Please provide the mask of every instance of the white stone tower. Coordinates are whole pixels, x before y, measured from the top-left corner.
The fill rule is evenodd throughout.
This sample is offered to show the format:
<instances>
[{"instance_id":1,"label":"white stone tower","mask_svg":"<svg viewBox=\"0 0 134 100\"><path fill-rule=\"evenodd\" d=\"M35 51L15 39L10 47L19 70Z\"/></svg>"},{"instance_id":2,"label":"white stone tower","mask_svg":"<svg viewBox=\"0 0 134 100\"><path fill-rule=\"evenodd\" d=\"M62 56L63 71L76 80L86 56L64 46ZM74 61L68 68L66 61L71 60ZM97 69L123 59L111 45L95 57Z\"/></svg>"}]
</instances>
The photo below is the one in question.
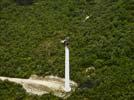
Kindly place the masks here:
<instances>
[{"instance_id":1,"label":"white stone tower","mask_svg":"<svg viewBox=\"0 0 134 100\"><path fill-rule=\"evenodd\" d=\"M69 37L66 38L60 42L64 43L65 47L65 87L64 88L65 92L70 92L71 91L70 82L70 70L69 66L70 68L69 63L69 47L68 49L69 41Z\"/></svg>"}]
</instances>

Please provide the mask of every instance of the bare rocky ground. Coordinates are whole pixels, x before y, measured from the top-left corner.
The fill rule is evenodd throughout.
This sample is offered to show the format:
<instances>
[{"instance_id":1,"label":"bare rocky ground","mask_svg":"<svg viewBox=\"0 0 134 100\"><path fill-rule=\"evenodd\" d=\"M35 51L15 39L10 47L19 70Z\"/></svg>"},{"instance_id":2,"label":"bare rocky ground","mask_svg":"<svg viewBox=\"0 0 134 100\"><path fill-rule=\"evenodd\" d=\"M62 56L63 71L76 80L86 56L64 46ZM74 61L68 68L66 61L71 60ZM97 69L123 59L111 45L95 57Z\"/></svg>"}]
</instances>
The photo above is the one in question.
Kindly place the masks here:
<instances>
[{"instance_id":1,"label":"bare rocky ground","mask_svg":"<svg viewBox=\"0 0 134 100\"><path fill-rule=\"evenodd\" d=\"M65 92L64 89L64 79L56 76L52 76L40 77L36 75L33 75L28 79L12 78L8 77L0 77L0 80L4 81L7 80L11 82L14 82L23 86L23 87L26 91L27 92L31 94L40 95L46 94L50 93L55 95L56 96L63 98L66 98L70 96L73 91L74 93L76 86L77 88L77 83L76 83L72 81L70 81L71 88L72 88L71 92Z\"/></svg>"}]
</instances>

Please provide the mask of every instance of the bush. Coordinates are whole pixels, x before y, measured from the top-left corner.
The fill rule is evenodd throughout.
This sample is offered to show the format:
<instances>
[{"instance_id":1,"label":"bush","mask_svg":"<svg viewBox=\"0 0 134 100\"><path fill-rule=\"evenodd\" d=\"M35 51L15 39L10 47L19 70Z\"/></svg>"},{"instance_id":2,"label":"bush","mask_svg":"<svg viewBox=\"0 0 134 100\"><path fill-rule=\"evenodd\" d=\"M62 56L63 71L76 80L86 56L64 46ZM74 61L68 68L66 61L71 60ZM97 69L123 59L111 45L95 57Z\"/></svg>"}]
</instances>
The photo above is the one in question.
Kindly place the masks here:
<instances>
[{"instance_id":1,"label":"bush","mask_svg":"<svg viewBox=\"0 0 134 100\"><path fill-rule=\"evenodd\" d=\"M33 2L33 0L16 0L16 2L20 5L31 5Z\"/></svg>"}]
</instances>

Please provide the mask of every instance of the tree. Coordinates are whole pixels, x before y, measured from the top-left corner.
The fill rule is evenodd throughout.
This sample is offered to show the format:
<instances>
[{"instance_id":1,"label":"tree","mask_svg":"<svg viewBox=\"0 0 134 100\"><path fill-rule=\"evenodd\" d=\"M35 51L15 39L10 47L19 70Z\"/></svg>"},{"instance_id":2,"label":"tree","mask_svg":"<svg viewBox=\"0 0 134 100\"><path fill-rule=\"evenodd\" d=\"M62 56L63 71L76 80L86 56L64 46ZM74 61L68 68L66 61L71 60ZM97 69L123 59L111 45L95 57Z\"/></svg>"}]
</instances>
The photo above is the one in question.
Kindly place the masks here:
<instances>
[{"instance_id":1,"label":"tree","mask_svg":"<svg viewBox=\"0 0 134 100\"><path fill-rule=\"evenodd\" d=\"M16 2L20 5L29 5L33 3L33 0L16 0Z\"/></svg>"}]
</instances>

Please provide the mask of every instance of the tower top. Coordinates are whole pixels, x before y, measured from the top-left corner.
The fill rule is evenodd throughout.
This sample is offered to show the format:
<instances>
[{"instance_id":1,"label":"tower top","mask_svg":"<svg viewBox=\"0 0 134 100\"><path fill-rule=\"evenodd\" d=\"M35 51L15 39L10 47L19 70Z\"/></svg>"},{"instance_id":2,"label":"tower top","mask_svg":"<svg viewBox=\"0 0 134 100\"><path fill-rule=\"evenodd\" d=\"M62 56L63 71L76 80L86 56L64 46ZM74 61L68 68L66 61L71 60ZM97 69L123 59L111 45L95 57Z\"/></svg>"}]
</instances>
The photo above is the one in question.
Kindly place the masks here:
<instances>
[{"instance_id":1,"label":"tower top","mask_svg":"<svg viewBox=\"0 0 134 100\"><path fill-rule=\"evenodd\" d=\"M62 43L66 46L70 45L69 44L69 37L67 37L63 40L61 40L61 44Z\"/></svg>"}]
</instances>

